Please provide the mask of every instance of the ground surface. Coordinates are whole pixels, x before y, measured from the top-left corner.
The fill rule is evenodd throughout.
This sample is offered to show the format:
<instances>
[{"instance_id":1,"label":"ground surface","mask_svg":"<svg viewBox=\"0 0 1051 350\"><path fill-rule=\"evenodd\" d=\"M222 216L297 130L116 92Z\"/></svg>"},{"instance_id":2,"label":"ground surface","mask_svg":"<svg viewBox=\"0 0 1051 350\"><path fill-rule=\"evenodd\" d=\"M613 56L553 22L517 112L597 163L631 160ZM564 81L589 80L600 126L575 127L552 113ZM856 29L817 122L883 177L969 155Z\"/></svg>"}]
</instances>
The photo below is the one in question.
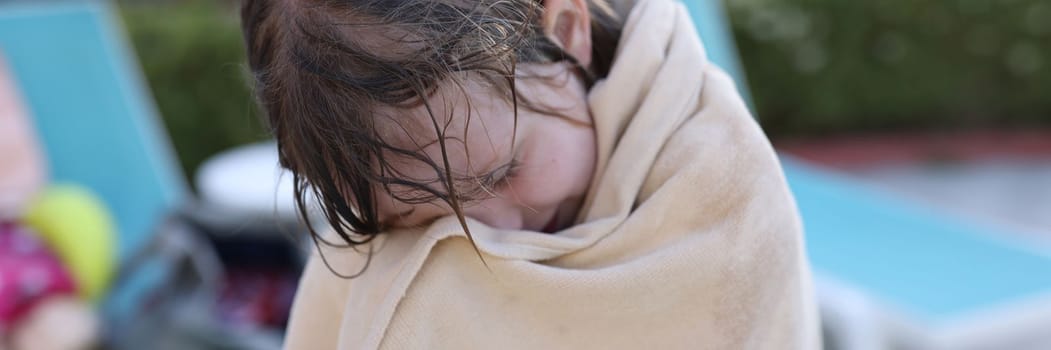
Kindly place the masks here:
<instances>
[{"instance_id":1,"label":"ground surface","mask_svg":"<svg viewBox=\"0 0 1051 350\"><path fill-rule=\"evenodd\" d=\"M1004 233L1021 234L1051 242L1051 130L1026 131L990 131L925 134L893 134L841 137L816 140L795 140L774 142L780 152L839 171L925 205L934 206L949 214L974 223L1000 228Z\"/></svg>"}]
</instances>

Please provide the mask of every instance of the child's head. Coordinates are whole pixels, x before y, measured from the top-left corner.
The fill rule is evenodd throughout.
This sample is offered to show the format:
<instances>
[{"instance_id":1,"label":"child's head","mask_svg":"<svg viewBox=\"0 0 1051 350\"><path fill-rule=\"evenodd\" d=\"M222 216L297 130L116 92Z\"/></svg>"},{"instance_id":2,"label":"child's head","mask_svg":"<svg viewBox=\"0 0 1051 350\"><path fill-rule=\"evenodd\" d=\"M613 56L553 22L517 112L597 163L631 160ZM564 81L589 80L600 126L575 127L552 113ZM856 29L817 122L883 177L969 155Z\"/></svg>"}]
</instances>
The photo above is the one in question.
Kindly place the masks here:
<instances>
[{"instance_id":1,"label":"child's head","mask_svg":"<svg viewBox=\"0 0 1051 350\"><path fill-rule=\"evenodd\" d=\"M494 227L550 231L571 223L590 183L596 157L593 124L585 100L591 81L607 73L619 33L619 23L607 6L594 0L401 0L246 0L242 10L245 39L257 92L278 143L281 162L295 177L298 205L305 216L305 194L313 192L333 229L350 245L363 242L390 227L422 225L444 215L468 216Z\"/></svg>"}]
</instances>

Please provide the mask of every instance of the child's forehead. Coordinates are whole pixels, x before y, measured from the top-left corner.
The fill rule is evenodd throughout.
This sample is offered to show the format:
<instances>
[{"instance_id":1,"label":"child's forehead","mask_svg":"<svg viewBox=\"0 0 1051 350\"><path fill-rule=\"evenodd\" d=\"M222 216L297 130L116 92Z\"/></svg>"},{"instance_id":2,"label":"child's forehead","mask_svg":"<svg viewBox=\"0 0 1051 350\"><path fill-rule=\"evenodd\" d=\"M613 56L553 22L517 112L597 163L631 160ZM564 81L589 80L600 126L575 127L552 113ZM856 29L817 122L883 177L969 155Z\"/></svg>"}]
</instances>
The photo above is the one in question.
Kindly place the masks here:
<instances>
[{"instance_id":1,"label":"child's forehead","mask_svg":"<svg viewBox=\"0 0 1051 350\"><path fill-rule=\"evenodd\" d=\"M407 108L397 107L379 107L375 114L375 126L382 141L395 147L416 152L423 152L431 156L440 154L439 136L444 136L446 149L451 157L466 157L469 153L472 163L477 162L487 163L493 161L494 154L511 150L514 130L514 113L509 104L500 98L492 88L469 79L457 82L443 82L434 93L422 104Z\"/></svg>"}]
</instances>

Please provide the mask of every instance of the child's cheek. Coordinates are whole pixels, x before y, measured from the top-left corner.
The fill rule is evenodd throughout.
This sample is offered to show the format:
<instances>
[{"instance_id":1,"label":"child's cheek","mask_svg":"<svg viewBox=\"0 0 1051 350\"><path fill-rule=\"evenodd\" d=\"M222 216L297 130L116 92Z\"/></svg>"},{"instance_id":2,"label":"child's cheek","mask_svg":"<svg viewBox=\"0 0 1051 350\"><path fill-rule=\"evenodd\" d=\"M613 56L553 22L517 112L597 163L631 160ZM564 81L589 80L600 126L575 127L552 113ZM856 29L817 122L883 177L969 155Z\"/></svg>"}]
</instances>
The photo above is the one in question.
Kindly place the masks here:
<instances>
[{"instance_id":1,"label":"child's cheek","mask_svg":"<svg viewBox=\"0 0 1051 350\"><path fill-rule=\"evenodd\" d=\"M558 204L568 196L571 189L568 181L565 160L552 153L543 153L550 150L538 150L538 152L532 152L533 156L522 160L524 165L517 175L511 179L508 188L512 188L517 196L524 204L541 209L545 206Z\"/></svg>"}]
</instances>

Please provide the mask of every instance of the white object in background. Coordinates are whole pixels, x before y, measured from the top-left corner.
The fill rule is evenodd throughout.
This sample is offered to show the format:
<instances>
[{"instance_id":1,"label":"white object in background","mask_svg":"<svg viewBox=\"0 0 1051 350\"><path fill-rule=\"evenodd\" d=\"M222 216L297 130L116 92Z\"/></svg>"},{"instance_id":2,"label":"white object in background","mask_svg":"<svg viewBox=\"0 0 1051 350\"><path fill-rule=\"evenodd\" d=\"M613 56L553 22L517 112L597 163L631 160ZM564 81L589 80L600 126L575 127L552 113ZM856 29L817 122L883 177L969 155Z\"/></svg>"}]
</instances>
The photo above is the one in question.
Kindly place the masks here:
<instances>
[{"instance_id":1,"label":"white object in background","mask_svg":"<svg viewBox=\"0 0 1051 350\"><path fill-rule=\"evenodd\" d=\"M295 223L298 219L298 212L295 206L291 173L279 166L276 143L271 141L243 146L226 151L209 159L201 166L196 174L196 182L199 195L208 217L223 221L229 224L239 225L255 223L272 224L276 218L278 224Z\"/></svg>"}]
</instances>

